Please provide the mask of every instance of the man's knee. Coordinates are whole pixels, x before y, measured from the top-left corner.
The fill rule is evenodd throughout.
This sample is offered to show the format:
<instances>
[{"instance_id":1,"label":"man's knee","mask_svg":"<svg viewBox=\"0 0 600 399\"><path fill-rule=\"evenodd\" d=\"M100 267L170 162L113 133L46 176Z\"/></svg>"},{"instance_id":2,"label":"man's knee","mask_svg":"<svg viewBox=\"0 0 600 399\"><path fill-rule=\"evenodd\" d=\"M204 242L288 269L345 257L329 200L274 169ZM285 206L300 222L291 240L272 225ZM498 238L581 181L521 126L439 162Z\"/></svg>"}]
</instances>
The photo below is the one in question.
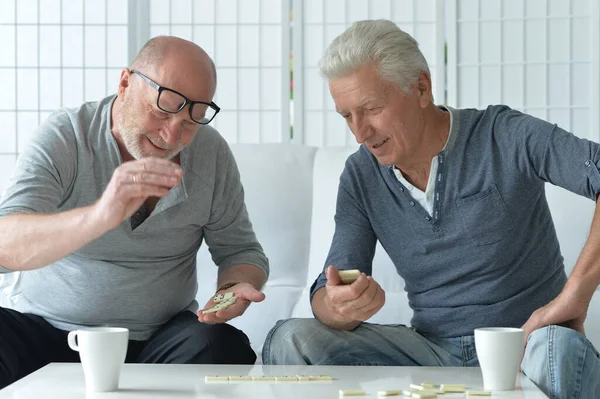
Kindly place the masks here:
<instances>
[{"instance_id":1,"label":"man's knee","mask_svg":"<svg viewBox=\"0 0 600 399\"><path fill-rule=\"evenodd\" d=\"M531 333L527 342L524 360L528 360L539 359L546 359L550 357L562 357L561 354L575 353L590 344L584 335L572 329L555 325L551 325L537 330Z\"/></svg>"},{"instance_id":2,"label":"man's knee","mask_svg":"<svg viewBox=\"0 0 600 399\"><path fill-rule=\"evenodd\" d=\"M0 389L53 361L65 361L60 355L60 348L56 348L48 336L59 333L39 316L26 315L16 311L0 307ZM66 347L66 333L64 342Z\"/></svg>"},{"instance_id":3,"label":"man's knee","mask_svg":"<svg viewBox=\"0 0 600 399\"><path fill-rule=\"evenodd\" d=\"M548 395L553 398L579 397L582 387L582 377L598 366L597 353L593 346L583 334L571 329L555 325L551 325L537 330L532 333L528 340L522 364L522 371Z\"/></svg>"},{"instance_id":4,"label":"man's knee","mask_svg":"<svg viewBox=\"0 0 600 399\"><path fill-rule=\"evenodd\" d=\"M322 339L326 339L327 335L323 329L327 328L316 319L310 318L297 318L293 319L280 320L271 330L267 336L263 349L263 362L266 364L300 364L305 363L300 359L307 358L310 348L317 349L322 347L318 341Z\"/></svg>"},{"instance_id":5,"label":"man's knee","mask_svg":"<svg viewBox=\"0 0 600 399\"><path fill-rule=\"evenodd\" d=\"M10 346L6 347L4 345L0 344L0 389L2 389L13 382L18 378L17 372L18 368L18 358L13 350ZM2 331L0 328L0 343L5 342L2 336Z\"/></svg>"},{"instance_id":6,"label":"man's knee","mask_svg":"<svg viewBox=\"0 0 600 399\"><path fill-rule=\"evenodd\" d=\"M206 353L210 359L212 364L254 364L256 360L256 354L251 347L248 337L240 330L228 324L222 324L206 325L198 324L198 326L191 331L188 341L194 345L193 352L197 354L196 358L189 363L205 363L207 362L199 359L206 359Z\"/></svg>"},{"instance_id":7,"label":"man's knee","mask_svg":"<svg viewBox=\"0 0 600 399\"><path fill-rule=\"evenodd\" d=\"M305 343L306 341L320 336L314 333L321 328L322 324L316 319L306 318L292 318L294 319L280 320L277 323L268 334L265 345L273 346L286 345L296 342L300 342Z\"/></svg>"}]
</instances>

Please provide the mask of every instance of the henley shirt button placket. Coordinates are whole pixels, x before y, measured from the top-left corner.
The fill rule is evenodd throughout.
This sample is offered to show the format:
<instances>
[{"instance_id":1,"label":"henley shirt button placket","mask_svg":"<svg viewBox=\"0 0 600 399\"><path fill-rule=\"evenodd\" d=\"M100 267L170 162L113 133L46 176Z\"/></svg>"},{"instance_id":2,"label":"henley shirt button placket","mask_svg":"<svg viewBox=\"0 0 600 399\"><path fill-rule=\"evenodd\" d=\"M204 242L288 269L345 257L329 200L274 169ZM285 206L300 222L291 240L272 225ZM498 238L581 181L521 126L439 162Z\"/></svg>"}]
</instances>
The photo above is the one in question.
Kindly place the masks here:
<instances>
[{"instance_id":1,"label":"henley shirt button placket","mask_svg":"<svg viewBox=\"0 0 600 399\"><path fill-rule=\"evenodd\" d=\"M589 160L588 159L585 163L585 166L588 167L591 165L591 161Z\"/></svg>"}]
</instances>

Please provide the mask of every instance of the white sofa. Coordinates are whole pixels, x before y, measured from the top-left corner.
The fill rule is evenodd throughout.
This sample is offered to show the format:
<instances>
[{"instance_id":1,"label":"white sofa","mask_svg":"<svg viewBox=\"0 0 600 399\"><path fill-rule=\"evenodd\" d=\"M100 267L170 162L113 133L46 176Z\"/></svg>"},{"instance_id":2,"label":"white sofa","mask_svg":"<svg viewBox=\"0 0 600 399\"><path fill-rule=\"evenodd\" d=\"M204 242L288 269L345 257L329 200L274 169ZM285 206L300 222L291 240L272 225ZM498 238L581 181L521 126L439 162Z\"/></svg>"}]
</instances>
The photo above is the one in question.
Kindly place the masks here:
<instances>
[{"instance_id":1,"label":"white sofa","mask_svg":"<svg viewBox=\"0 0 600 399\"><path fill-rule=\"evenodd\" d=\"M264 302L251 305L244 315L231 322L247 333L255 350L260 354L266 335L277 320L293 317L312 317L308 297L309 288L322 268L334 231L333 217L339 176L347 158L357 147L329 148L318 148L287 144L234 144L232 148L237 160L246 194L246 202L255 231L270 261L271 276L264 290L266 297ZM594 208L593 202L549 185L547 194L553 213L566 265L570 271L586 238ZM386 305L369 321L383 323L400 323L409 324L412 312L408 306L402 279L397 274L390 260L382 249L378 248L374 261L374 276L386 292ZM198 253L199 280L198 303L203 304L214 294L217 270L204 246ZM596 294L590 307L586 325L588 337L600 349L600 295ZM14 274L0 276L0 305L9 306L14 293L10 284Z\"/></svg>"},{"instance_id":2,"label":"white sofa","mask_svg":"<svg viewBox=\"0 0 600 399\"><path fill-rule=\"evenodd\" d=\"M246 194L246 204L256 233L270 261L271 276L264 289L266 298L264 302L251 305L243 316L233 320L232 324L246 332L249 336L254 349L260 353L267 333L277 320L293 317L312 317L308 297L309 288L322 268L331 242L334 228L333 218L339 177L347 157L356 151L357 147L319 148L288 144L233 144L232 148L237 160ZM548 186L547 195L554 217L564 258L569 272L574 264L587 236L594 208L594 202L553 186ZM369 321L381 323L402 323L409 324L412 312L408 306L402 279L398 276L390 260L382 249L378 248L374 261L374 276L386 292L386 305ZM198 301L202 304L214 293L217 267L213 267L208 251L203 247L198 255L199 279ZM600 295L596 294L593 299L586 323L586 333L596 347L600 349Z\"/></svg>"}]
</instances>

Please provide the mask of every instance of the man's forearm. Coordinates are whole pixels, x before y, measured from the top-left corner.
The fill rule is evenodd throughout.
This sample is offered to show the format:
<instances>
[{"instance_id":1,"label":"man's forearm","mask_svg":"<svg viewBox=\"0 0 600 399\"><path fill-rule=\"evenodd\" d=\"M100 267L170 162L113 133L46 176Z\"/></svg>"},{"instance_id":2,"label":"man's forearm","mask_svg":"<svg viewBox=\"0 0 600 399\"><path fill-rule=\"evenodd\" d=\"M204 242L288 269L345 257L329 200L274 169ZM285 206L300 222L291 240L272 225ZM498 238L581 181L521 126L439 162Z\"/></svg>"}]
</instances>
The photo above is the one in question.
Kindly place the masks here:
<instances>
[{"instance_id":1,"label":"man's forearm","mask_svg":"<svg viewBox=\"0 0 600 399\"><path fill-rule=\"evenodd\" d=\"M600 283L600 197L596 202L596 206L588 238L583 248L567 284L566 289L574 289L584 296L584 299L590 300Z\"/></svg>"},{"instance_id":2,"label":"man's forearm","mask_svg":"<svg viewBox=\"0 0 600 399\"><path fill-rule=\"evenodd\" d=\"M316 317L325 325L333 329L342 330L352 330L362 323L360 321L343 319L341 316L335 314L327 304L326 288L322 286L314 295L312 301L312 310Z\"/></svg>"},{"instance_id":3,"label":"man's forearm","mask_svg":"<svg viewBox=\"0 0 600 399\"><path fill-rule=\"evenodd\" d=\"M0 266L17 271L22 271L40 268L60 259L82 247L105 233L107 229L94 222L92 215L92 206L90 206L50 215L28 214L9 215L0 219Z\"/></svg>"},{"instance_id":4,"label":"man's forearm","mask_svg":"<svg viewBox=\"0 0 600 399\"><path fill-rule=\"evenodd\" d=\"M267 278L265 272L261 269L253 265L247 264L240 264L229 267L219 274L217 288L229 283L248 283L255 287L257 290L261 290L265 283Z\"/></svg>"}]
</instances>

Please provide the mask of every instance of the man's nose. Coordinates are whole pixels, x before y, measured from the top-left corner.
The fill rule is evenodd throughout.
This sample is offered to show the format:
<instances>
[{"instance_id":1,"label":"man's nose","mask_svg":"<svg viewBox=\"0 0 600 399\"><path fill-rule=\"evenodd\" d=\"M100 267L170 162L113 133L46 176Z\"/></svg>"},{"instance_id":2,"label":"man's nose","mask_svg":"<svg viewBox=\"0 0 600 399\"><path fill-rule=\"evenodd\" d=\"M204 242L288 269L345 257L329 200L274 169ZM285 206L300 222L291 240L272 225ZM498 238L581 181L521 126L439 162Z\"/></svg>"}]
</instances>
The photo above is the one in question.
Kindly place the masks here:
<instances>
[{"instance_id":1,"label":"man's nose","mask_svg":"<svg viewBox=\"0 0 600 399\"><path fill-rule=\"evenodd\" d=\"M362 119L358 119L354 125L354 129L352 129L356 139L357 143L361 144L365 142L372 134L372 129L370 125L366 120L361 118Z\"/></svg>"},{"instance_id":2,"label":"man's nose","mask_svg":"<svg viewBox=\"0 0 600 399\"><path fill-rule=\"evenodd\" d=\"M181 134L181 124L178 118L170 118L160 133L161 138L168 144L171 145L177 144L180 138Z\"/></svg>"}]
</instances>

